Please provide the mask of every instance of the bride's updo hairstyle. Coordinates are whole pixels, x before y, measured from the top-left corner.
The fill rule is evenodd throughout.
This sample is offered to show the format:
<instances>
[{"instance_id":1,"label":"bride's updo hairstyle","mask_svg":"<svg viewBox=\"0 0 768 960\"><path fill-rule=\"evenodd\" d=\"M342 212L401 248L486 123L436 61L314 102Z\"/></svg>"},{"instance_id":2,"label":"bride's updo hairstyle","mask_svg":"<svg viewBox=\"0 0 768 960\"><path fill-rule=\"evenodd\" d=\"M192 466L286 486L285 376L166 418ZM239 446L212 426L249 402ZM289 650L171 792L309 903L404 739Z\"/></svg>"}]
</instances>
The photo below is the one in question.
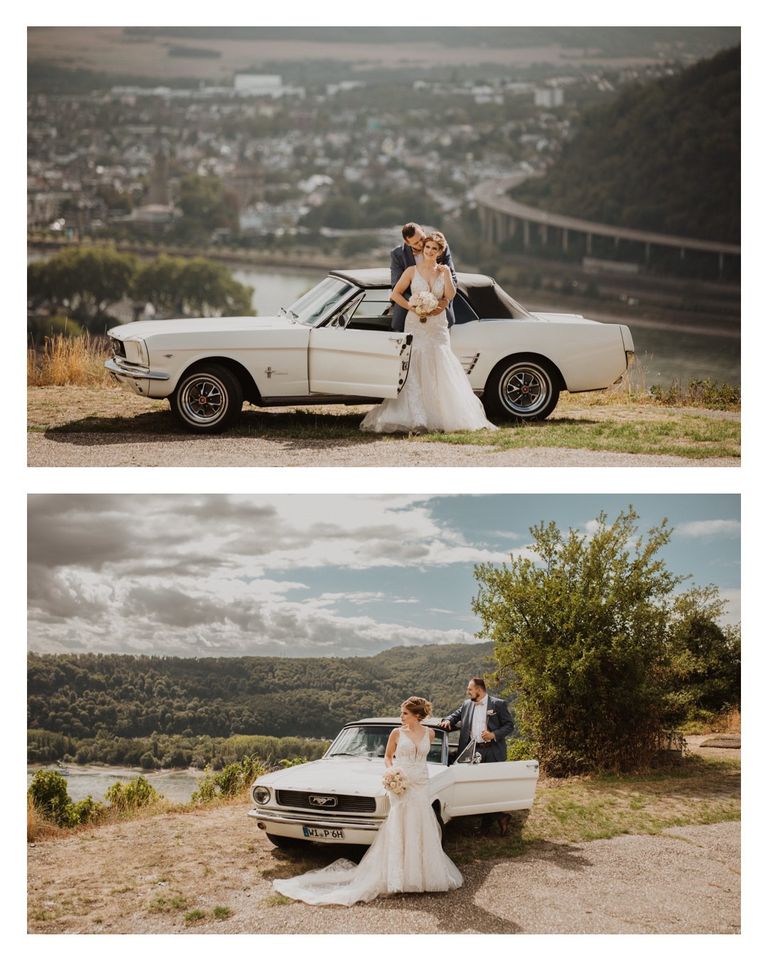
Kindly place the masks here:
<instances>
[{"instance_id":1,"label":"bride's updo hairstyle","mask_svg":"<svg viewBox=\"0 0 768 960\"><path fill-rule=\"evenodd\" d=\"M448 245L445 237L440 231L433 231L426 236L424 240L425 244L430 241L436 243L440 249L441 256L446 250Z\"/></svg>"},{"instance_id":2,"label":"bride's updo hairstyle","mask_svg":"<svg viewBox=\"0 0 768 960\"><path fill-rule=\"evenodd\" d=\"M415 716L421 721L431 715L432 711L432 703L422 697L412 696L402 703L402 708Z\"/></svg>"}]
</instances>

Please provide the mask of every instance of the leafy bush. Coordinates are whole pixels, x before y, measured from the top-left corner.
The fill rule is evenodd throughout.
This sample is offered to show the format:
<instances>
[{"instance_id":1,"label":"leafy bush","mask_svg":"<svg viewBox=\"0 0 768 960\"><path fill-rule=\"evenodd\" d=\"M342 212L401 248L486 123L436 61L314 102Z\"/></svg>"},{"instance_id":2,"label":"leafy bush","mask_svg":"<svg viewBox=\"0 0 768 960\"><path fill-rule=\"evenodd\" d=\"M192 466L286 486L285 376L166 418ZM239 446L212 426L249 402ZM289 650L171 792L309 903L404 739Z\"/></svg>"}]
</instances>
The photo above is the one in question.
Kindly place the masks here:
<instances>
[{"instance_id":1,"label":"leafy bush","mask_svg":"<svg viewBox=\"0 0 768 960\"><path fill-rule=\"evenodd\" d=\"M209 767L206 776L202 778L198 787L193 793L191 798L193 803L204 804L218 799L234 797L243 790L248 788L257 777L267 772L268 768L261 760L252 756L246 756L238 763L229 764L215 774Z\"/></svg>"},{"instance_id":2,"label":"leafy bush","mask_svg":"<svg viewBox=\"0 0 768 960\"><path fill-rule=\"evenodd\" d=\"M113 808L122 811L134 810L154 804L161 800L162 796L142 775L126 783L116 782L106 791L105 798Z\"/></svg>"},{"instance_id":3,"label":"leafy bush","mask_svg":"<svg viewBox=\"0 0 768 960\"><path fill-rule=\"evenodd\" d=\"M508 742L507 747L507 761L529 760L536 759L536 750L534 746L530 741L520 738Z\"/></svg>"},{"instance_id":4,"label":"leafy bush","mask_svg":"<svg viewBox=\"0 0 768 960\"><path fill-rule=\"evenodd\" d=\"M47 770L39 770L35 774L28 790L28 794L36 808L46 819L64 827L72 827L95 820L103 811L103 806L95 801L90 795L74 804L69 796L65 777L57 771Z\"/></svg>"}]
</instances>

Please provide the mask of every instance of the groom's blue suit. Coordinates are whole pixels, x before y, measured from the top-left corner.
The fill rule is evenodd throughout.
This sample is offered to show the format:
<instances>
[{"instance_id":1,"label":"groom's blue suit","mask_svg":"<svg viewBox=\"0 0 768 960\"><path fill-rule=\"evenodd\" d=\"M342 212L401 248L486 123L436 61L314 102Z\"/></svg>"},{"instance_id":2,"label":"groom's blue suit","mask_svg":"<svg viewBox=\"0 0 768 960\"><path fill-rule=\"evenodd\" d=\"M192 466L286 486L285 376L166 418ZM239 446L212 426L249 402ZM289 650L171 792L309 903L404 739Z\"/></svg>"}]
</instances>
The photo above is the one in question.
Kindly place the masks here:
<instances>
[{"instance_id":1,"label":"groom's blue suit","mask_svg":"<svg viewBox=\"0 0 768 960\"><path fill-rule=\"evenodd\" d=\"M488 695L486 729L494 735L494 739L487 742L479 741L478 746L483 762L506 762L506 737L514 731L514 721L504 700ZM471 699L467 699L461 706L443 719L449 721L451 730L461 727L458 748L459 754L468 745L471 735L471 721L474 704Z\"/></svg>"},{"instance_id":2,"label":"groom's blue suit","mask_svg":"<svg viewBox=\"0 0 768 960\"><path fill-rule=\"evenodd\" d=\"M416 263L413 251L408 244L404 243L392 250L390 255L391 287L394 288L405 270ZM391 329L402 332L407 314L407 310L398 304L393 302L392 310ZM451 273L454 287L457 287L457 277L451 254L450 248L446 246L446 251L437 258L437 263L447 265ZM447 322L450 327L455 321L452 302L446 309ZM411 288L407 288L403 295L408 299Z\"/></svg>"}]
</instances>

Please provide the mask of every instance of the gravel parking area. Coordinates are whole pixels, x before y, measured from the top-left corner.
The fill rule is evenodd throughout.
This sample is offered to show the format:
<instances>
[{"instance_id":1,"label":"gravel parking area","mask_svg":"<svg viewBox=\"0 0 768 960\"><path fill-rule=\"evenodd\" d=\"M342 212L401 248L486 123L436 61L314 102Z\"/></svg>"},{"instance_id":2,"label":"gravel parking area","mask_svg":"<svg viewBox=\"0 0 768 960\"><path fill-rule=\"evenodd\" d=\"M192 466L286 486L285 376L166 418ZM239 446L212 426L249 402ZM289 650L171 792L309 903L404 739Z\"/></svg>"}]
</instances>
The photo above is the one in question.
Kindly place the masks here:
<instances>
[{"instance_id":1,"label":"gravel parking area","mask_svg":"<svg viewBox=\"0 0 768 960\"><path fill-rule=\"evenodd\" d=\"M739 457L693 459L672 454L633 454L558 446L499 449L492 445L460 445L399 437L376 438L348 429L349 418L362 417L368 407L333 406L303 410L322 417L316 433L311 429L281 431L274 426L292 412L291 407L257 412L248 407L243 419L251 431L200 438L180 431L169 415L167 402L149 400L116 389L92 387L45 387L28 389L28 465L35 467L202 467L568 467L734 467L739 465ZM550 420L555 423L583 418L594 423L630 424L640 415L645 422L684 416L705 420L738 420L739 414L718 411L642 408L641 412L630 406L576 406L572 401L561 405ZM346 418L346 432L333 431L335 418ZM262 421L271 427L254 435L253 426Z\"/></svg>"},{"instance_id":2,"label":"gravel parking area","mask_svg":"<svg viewBox=\"0 0 768 960\"><path fill-rule=\"evenodd\" d=\"M61 840L40 842L29 849L29 931L40 933L261 933L342 934L463 933L737 933L739 929L739 824L734 822L669 829L656 836L628 836L585 843L540 843L518 858L461 865L465 886L450 894L399 895L348 908L331 906L319 908L289 901L273 893L270 881L327 863L338 854L326 847L299 861L274 849L238 805L188 814L170 814L86 831Z\"/></svg>"},{"instance_id":3,"label":"gravel parking area","mask_svg":"<svg viewBox=\"0 0 768 960\"><path fill-rule=\"evenodd\" d=\"M502 451L489 447L456 445L430 442L377 440L362 444L340 440L319 443L271 440L236 437L179 437L135 436L121 441L112 434L66 434L66 443L41 434L30 434L28 441L28 465L34 467L315 467L625 467L658 467L681 466L691 468L738 466L738 460L731 458L714 458L700 460L671 456L657 456L559 448L526 448Z\"/></svg>"}]
</instances>

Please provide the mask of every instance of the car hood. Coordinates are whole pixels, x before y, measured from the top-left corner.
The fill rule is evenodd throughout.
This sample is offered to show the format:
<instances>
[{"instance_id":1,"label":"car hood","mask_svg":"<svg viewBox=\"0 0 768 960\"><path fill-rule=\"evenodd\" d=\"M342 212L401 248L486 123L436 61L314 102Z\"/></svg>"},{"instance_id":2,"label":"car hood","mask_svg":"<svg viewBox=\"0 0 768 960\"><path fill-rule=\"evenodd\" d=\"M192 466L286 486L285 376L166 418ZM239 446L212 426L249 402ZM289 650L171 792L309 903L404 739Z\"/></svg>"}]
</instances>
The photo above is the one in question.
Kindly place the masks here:
<instances>
[{"instance_id":1,"label":"car hood","mask_svg":"<svg viewBox=\"0 0 768 960\"><path fill-rule=\"evenodd\" d=\"M296 322L285 316L251 317L223 317L189 318L140 321L119 325L110 329L108 335L120 340L135 338L146 339L156 335L195 333L215 331L228 331L235 332L265 329L285 329L296 326Z\"/></svg>"},{"instance_id":2,"label":"car hood","mask_svg":"<svg viewBox=\"0 0 768 960\"><path fill-rule=\"evenodd\" d=\"M382 796L385 792L381 781L386 768L382 758L369 759L365 758L336 756L322 759L272 772L258 778L255 782L274 789L297 790L306 790L334 794L341 794L367 796ZM445 768L438 764L431 763L427 765L429 775L435 775Z\"/></svg>"}]
</instances>

